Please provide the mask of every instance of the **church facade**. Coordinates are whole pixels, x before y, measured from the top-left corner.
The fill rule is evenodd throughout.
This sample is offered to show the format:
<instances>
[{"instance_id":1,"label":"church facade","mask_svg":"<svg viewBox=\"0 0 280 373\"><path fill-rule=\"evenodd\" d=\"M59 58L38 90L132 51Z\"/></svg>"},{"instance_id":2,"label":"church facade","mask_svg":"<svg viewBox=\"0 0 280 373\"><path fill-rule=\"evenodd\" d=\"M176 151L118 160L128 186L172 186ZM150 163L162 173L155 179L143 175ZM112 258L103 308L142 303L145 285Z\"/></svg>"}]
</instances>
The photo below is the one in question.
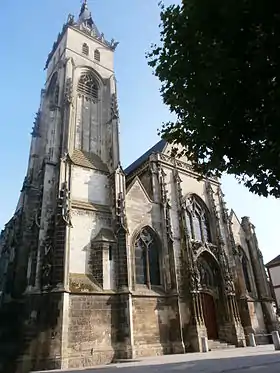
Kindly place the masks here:
<instances>
[{"instance_id":1,"label":"church facade","mask_svg":"<svg viewBox=\"0 0 280 373\"><path fill-rule=\"evenodd\" d=\"M171 145L161 140L124 171L120 165L119 150L119 117L113 59L117 43L113 40L109 43L96 27L85 0L77 21L70 15L48 57L46 68L46 83L41 95L41 103L33 127L28 168L15 213L0 235L0 260L1 322L0 355L5 365L5 358L15 363L15 371L23 372L31 370L77 368L146 356L202 351L202 340L208 339L210 347L229 344L241 347L246 345L249 333L254 333L260 344L269 342L264 335L278 328L272 305L273 301L254 227L246 216L240 222L233 211L229 212L226 208L220 182L216 179L199 179L186 159L171 157Z\"/></svg>"}]
</instances>

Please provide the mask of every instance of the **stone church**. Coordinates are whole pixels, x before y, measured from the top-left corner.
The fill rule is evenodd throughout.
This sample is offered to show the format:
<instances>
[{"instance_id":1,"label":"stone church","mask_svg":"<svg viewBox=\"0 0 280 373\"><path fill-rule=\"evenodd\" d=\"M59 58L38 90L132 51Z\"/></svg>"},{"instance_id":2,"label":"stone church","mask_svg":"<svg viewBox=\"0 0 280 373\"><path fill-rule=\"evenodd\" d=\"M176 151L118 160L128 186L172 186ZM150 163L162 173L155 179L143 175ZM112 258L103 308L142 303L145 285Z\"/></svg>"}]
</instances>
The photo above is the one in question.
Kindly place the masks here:
<instances>
[{"instance_id":1,"label":"stone church","mask_svg":"<svg viewBox=\"0 0 280 373\"><path fill-rule=\"evenodd\" d=\"M0 356L4 365L13 362L15 372L46 369L84 367L143 356L185 353L202 350L202 341L208 338L210 348L246 345L249 333L255 333L258 343L269 343L265 334L278 328L273 310L273 301L254 227L247 216L239 220L234 213L227 210L219 179L204 179L199 181L188 159L171 157L172 146L161 140L125 170L121 168L119 152L119 117L116 81L114 73L114 53L118 42L107 41L94 22L85 0L77 18L70 14L46 61L46 82L41 94L41 103L33 126L28 168L14 216L6 225L0 236L0 335Z\"/></svg>"}]
</instances>

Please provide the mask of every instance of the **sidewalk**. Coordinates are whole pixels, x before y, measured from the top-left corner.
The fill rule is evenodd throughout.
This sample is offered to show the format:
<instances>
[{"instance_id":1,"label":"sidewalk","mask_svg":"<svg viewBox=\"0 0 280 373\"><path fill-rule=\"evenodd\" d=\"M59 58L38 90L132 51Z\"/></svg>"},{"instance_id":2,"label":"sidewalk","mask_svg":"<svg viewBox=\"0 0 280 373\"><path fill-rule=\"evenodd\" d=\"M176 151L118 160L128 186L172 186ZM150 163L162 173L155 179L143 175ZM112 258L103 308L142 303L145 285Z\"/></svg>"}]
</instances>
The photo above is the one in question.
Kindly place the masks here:
<instances>
[{"instance_id":1,"label":"sidewalk","mask_svg":"<svg viewBox=\"0 0 280 373\"><path fill-rule=\"evenodd\" d=\"M256 369L260 373L265 372L268 368L271 373L280 373L280 352L274 350L274 345L266 345L253 348L251 347L212 351L207 353L193 353L178 355L168 355L144 358L140 358L132 361L88 368L63 370L64 371L43 371L39 373L61 372L78 373L82 372L91 373L102 370L112 373L118 371L118 373L124 371L128 373L140 373L145 369L148 373L159 372L170 372L182 370L188 371L188 373L198 373L202 372L213 373L238 371L238 373Z\"/></svg>"}]
</instances>

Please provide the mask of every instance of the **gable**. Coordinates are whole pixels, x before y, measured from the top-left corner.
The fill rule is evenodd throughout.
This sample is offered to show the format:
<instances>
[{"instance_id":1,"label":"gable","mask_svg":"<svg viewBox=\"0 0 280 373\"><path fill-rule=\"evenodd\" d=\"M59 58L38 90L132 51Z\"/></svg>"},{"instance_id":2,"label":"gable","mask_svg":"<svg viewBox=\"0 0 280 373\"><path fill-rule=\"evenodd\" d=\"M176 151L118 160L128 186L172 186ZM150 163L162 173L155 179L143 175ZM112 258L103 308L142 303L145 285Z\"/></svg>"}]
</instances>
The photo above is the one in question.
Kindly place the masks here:
<instances>
[{"instance_id":1,"label":"gable","mask_svg":"<svg viewBox=\"0 0 280 373\"><path fill-rule=\"evenodd\" d=\"M152 223L151 219L151 215L153 204L146 192L141 182L137 176L131 184L128 189L126 196L126 211L128 231L133 233L137 227L145 225L151 225Z\"/></svg>"},{"instance_id":2,"label":"gable","mask_svg":"<svg viewBox=\"0 0 280 373\"><path fill-rule=\"evenodd\" d=\"M126 193L126 206L128 205L128 201L133 201L137 203L148 203L150 204L152 202L150 198L143 185L138 177L135 177L131 184L129 186Z\"/></svg>"},{"instance_id":3,"label":"gable","mask_svg":"<svg viewBox=\"0 0 280 373\"><path fill-rule=\"evenodd\" d=\"M266 264L266 267L276 266L279 265L280 267L280 255L279 255Z\"/></svg>"},{"instance_id":4,"label":"gable","mask_svg":"<svg viewBox=\"0 0 280 373\"><path fill-rule=\"evenodd\" d=\"M168 156L171 156L173 148L177 149L179 155L184 149L185 148L181 145L175 145L168 143L166 143L162 151L162 153ZM177 154L176 158L181 161L186 163L190 163L185 155L180 156L178 155Z\"/></svg>"}]
</instances>

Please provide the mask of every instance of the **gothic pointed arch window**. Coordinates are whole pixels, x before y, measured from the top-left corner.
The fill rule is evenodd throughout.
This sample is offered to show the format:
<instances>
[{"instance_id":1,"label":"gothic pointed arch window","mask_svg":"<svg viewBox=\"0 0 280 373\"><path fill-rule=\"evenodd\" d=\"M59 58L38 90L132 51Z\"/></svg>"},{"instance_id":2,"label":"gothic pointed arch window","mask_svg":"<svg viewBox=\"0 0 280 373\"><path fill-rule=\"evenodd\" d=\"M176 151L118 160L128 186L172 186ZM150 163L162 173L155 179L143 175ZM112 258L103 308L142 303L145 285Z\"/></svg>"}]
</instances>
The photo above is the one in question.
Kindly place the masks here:
<instances>
[{"instance_id":1,"label":"gothic pointed arch window","mask_svg":"<svg viewBox=\"0 0 280 373\"><path fill-rule=\"evenodd\" d=\"M208 218L208 213L207 209L197 196L192 195L187 198L186 203L186 219L188 232L191 238L200 242L211 242L210 230Z\"/></svg>"},{"instance_id":2,"label":"gothic pointed arch window","mask_svg":"<svg viewBox=\"0 0 280 373\"><path fill-rule=\"evenodd\" d=\"M220 272L219 266L212 256L207 252L203 252L199 257L197 261L197 265L200 277L200 283L203 288L205 288L212 289L217 287L221 283Z\"/></svg>"},{"instance_id":3,"label":"gothic pointed arch window","mask_svg":"<svg viewBox=\"0 0 280 373\"><path fill-rule=\"evenodd\" d=\"M95 49L94 54L94 59L99 62L100 62L100 51L97 49Z\"/></svg>"},{"instance_id":4,"label":"gothic pointed arch window","mask_svg":"<svg viewBox=\"0 0 280 373\"><path fill-rule=\"evenodd\" d=\"M87 56L89 55L89 46L85 43L83 43L82 48L82 53Z\"/></svg>"},{"instance_id":5,"label":"gothic pointed arch window","mask_svg":"<svg viewBox=\"0 0 280 373\"><path fill-rule=\"evenodd\" d=\"M98 99L98 87L97 83L92 74L88 73L84 73L86 74L82 74L79 80L78 85L78 92L82 95L87 96L88 99Z\"/></svg>"},{"instance_id":6,"label":"gothic pointed arch window","mask_svg":"<svg viewBox=\"0 0 280 373\"><path fill-rule=\"evenodd\" d=\"M161 285L160 266L160 241L157 235L151 227L146 226L139 232L135 240L134 246L135 252L135 275L136 283L139 284L146 285L150 287L154 285Z\"/></svg>"},{"instance_id":7,"label":"gothic pointed arch window","mask_svg":"<svg viewBox=\"0 0 280 373\"><path fill-rule=\"evenodd\" d=\"M101 145L100 136L101 129L99 125L100 112L99 97L99 85L94 75L91 71L84 71L81 75L78 81L77 88L76 117L75 149L79 149L88 153L97 153Z\"/></svg>"},{"instance_id":8,"label":"gothic pointed arch window","mask_svg":"<svg viewBox=\"0 0 280 373\"><path fill-rule=\"evenodd\" d=\"M49 103L51 110L56 106L58 105L59 98L59 94L58 75L56 71L54 74L53 74L47 89L47 93L46 95L49 100Z\"/></svg>"}]
</instances>

